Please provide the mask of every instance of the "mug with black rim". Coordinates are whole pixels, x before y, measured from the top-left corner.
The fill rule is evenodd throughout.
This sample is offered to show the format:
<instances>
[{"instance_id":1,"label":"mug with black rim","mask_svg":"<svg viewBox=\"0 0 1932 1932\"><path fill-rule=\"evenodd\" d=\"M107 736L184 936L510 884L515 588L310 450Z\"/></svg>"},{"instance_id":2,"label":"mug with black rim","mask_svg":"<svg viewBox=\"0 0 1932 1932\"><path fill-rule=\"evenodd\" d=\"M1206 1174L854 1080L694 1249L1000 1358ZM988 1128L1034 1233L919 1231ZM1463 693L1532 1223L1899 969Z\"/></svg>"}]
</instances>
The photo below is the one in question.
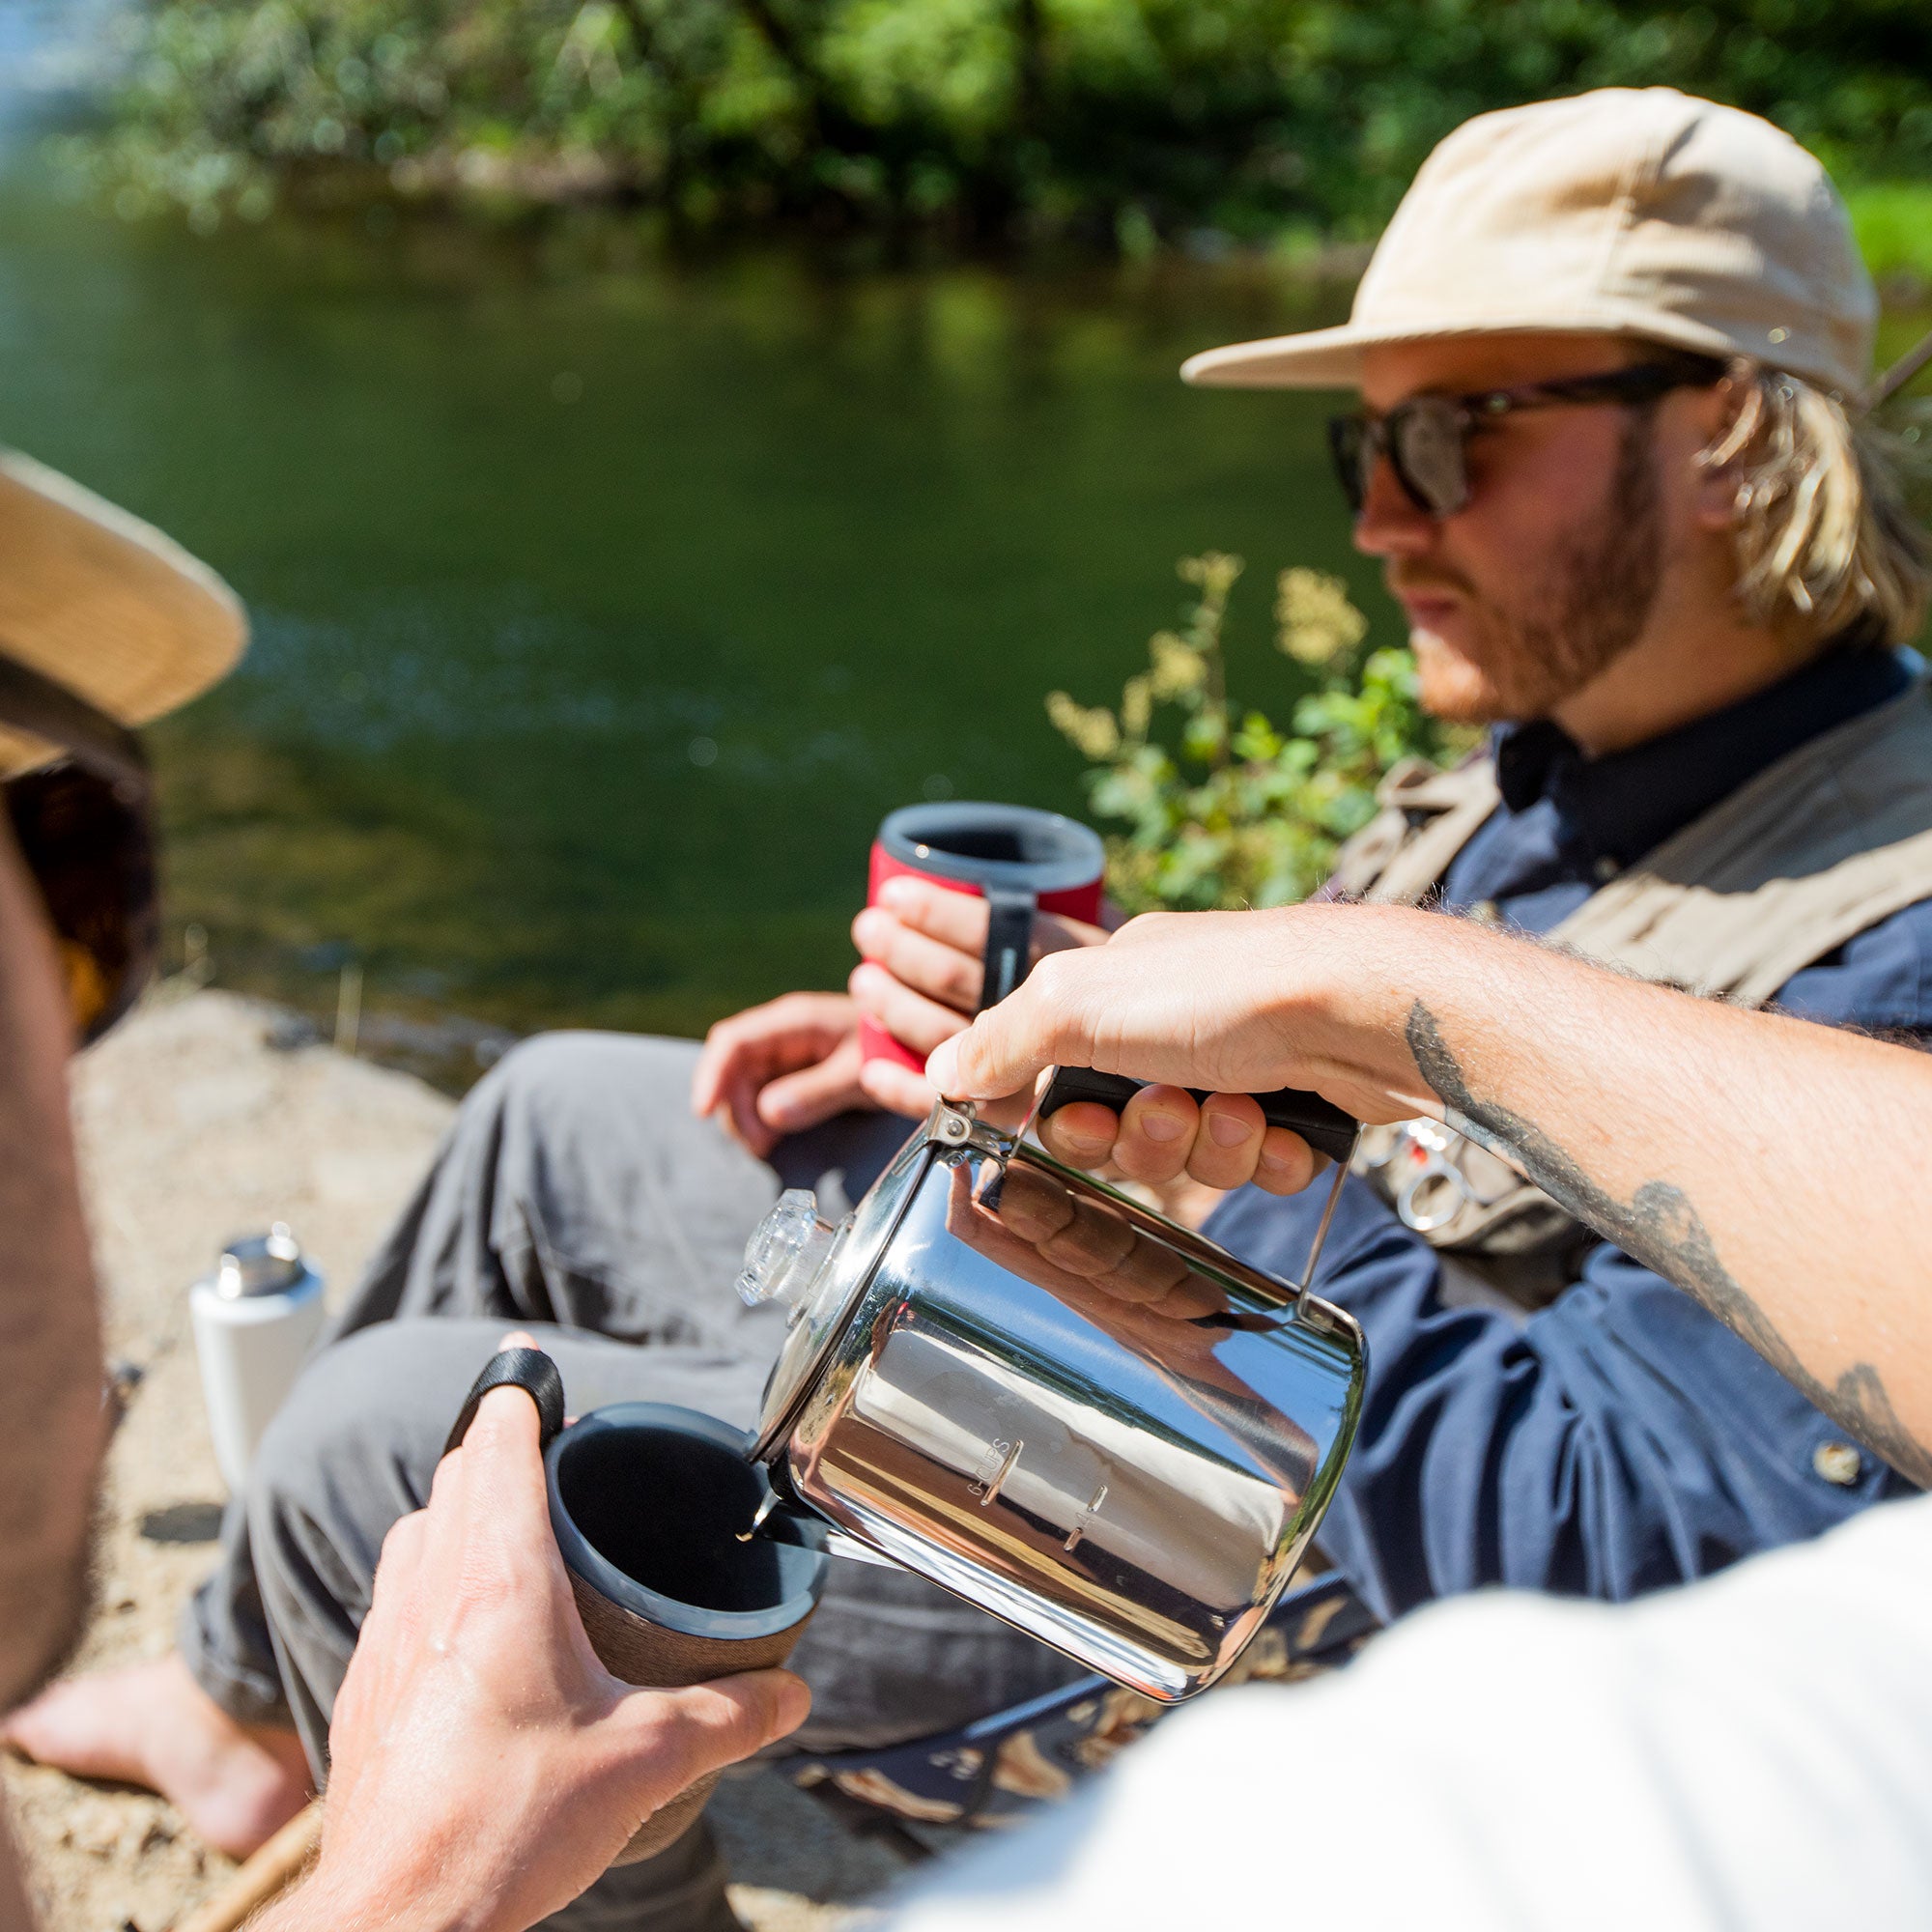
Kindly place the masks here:
<instances>
[{"instance_id":1,"label":"mug with black rim","mask_svg":"<svg viewBox=\"0 0 1932 1932\"><path fill-rule=\"evenodd\" d=\"M495 1355L470 1389L444 1450L460 1443L484 1394L504 1384L523 1387L538 1406L552 1527L588 1639L607 1670L629 1684L669 1690L782 1664L818 1605L826 1559L810 1525L789 1542L750 1533L771 1507L772 1492L764 1466L750 1459L747 1434L701 1412L667 1403L626 1402L600 1407L565 1425L562 1384L554 1361L539 1350L511 1347ZM701 1777L644 1821L613 1862L634 1864L668 1848L695 1824L721 1774Z\"/></svg>"},{"instance_id":2,"label":"mug with black rim","mask_svg":"<svg viewBox=\"0 0 1932 1932\"><path fill-rule=\"evenodd\" d=\"M895 876L917 876L948 890L984 897L989 909L979 1010L996 1004L1013 990L1030 970L1035 920L1042 910L1094 924L1099 920L1104 890L1105 848L1097 834L1079 822L1043 810L992 803L948 801L899 809L884 819L870 851L867 904L877 904L881 887ZM868 1016L860 1022L861 1050L867 1060L883 1059L923 1073L923 1058Z\"/></svg>"}]
</instances>

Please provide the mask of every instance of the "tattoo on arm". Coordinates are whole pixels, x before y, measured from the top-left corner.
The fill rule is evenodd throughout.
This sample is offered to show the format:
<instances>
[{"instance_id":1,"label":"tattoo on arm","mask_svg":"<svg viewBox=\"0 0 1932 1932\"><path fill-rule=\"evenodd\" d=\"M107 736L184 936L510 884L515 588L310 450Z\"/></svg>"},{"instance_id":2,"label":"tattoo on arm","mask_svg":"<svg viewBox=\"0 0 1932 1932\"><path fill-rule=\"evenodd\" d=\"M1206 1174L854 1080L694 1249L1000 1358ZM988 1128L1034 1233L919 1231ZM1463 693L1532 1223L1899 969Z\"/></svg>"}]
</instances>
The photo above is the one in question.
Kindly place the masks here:
<instances>
[{"instance_id":1,"label":"tattoo on arm","mask_svg":"<svg viewBox=\"0 0 1932 1932\"><path fill-rule=\"evenodd\" d=\"M1880 1374L1868 1363L1857 1363L1829 1386L1810 1373L1756 1303L1723 1265L1709 1231L1686 1192L1664 1179L1645 1181L1627 1202L1618 1200L1589 1176L1576 1158L1530 1120L1473 1094L1431 1010L1416 1000L1406 1020L1406 1040L1421 1076L1444 1102L1512 1152L1545 1192L1644 1264L1685 1290L1734 1330L1804 1395L1912 1481L1932 1489L1932 1454L1899 1421Z\"/></svg>"}]
</instances>

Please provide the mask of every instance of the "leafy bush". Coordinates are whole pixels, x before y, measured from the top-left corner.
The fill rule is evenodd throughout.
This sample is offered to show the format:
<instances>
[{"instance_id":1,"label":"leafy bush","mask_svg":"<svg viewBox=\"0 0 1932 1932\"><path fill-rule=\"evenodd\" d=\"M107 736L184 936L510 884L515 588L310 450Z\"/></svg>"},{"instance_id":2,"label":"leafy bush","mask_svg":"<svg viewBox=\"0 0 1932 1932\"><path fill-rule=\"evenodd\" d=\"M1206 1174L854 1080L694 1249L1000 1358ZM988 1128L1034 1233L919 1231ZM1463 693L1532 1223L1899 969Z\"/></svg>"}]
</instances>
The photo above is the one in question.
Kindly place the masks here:
<instances>
[{"instance_id":1,"label":"leafy bush","mask_svg":"<svg viewBox=\"0 0 1932 1932\"><path fill-rule=\"evenodd\" d=\"M1473 112L1607 83L1679 85L1767 113L1853 181L1932 181L1932 10L1892 0L139 0L108 133L75 151L132 211L173 201L210 224L231 209L259 213L278 189L324 182L406 193L480 192L525 200L601 196L654 207L688 224L782 219L892 232L934 226L969 240L1071 233L1139 250L1203 229L1248 240L1373 235L1430 146Z\"/></svg>"},{"instance_id":2,"label":"leafy bush","mask_svg":"<svg viewBox=\"0 0 1932 1932\"><path fill-rule=\"evenodd\" d=\"M1086 781L1094 812L1129 828L1108 839L1110 893L1128 911L1277 905L1304 897L1327 876L1337 845L1372 817L1378 781L1404 757L1452 754L1471 740L1435 724L1418 707L1414 663L1407 649L1384 646L1362 652L1369 625L1339 579L1300 567L1280 573L1275 609L1277 648L1314 680L1283 733L1258 709L1237 710L1228 693L1222 641L1230 594L1244 566L1238 557L1212 553L1180 561L1179 574L1198 593L1180 631L1157 632L1150 641L1148 669L1127 679L1117 708L1083 706L1063 691L1046 700L1049 718L1092 766Z\"/></svg>"}]
</instances>

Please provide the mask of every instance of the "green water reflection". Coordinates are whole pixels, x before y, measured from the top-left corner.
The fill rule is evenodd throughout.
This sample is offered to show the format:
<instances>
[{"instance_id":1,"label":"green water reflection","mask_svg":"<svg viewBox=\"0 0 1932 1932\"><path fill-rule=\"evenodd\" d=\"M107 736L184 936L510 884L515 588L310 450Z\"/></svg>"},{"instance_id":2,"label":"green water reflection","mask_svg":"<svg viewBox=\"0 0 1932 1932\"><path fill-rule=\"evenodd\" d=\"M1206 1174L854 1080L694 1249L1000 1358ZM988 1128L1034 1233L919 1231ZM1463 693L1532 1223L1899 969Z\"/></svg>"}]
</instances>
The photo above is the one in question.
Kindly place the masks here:
<instances>
[{"instance_id":1,"label":"green water reflection","mask_svg":"<svg viewBox=\"0 0 1932 1932\"><path fill-rule=\"evenodd\" d=\"M676 269L625 249L608 225L535 241L459 230L289 227L197 238L68 208L18 175L0 196L0 434L162 524L224 571L251 605L257 639L241 673L156 736L172 842L172 920L205 924L222 980L320 1002L346 948L365 960L371 1000L431 1001L520 1027L583 1021L683 1031L789 985L841 983L869 832L886 810L923 795L987 796L1078 809L1077 764L1040 712L1049 687L1103 698L1179 599L1173 559L1208 545L1247 554L1250 668L1257 691L1286 703L1292 672L1264 650L1268 570L1290 560L1358 569L1321 461L1317 401L1188 393L1174 369L1192 348L1301 321L1278 288L1222 270L1010 276L983 270L833 274L777 255Z\"/></svg>"},{"instance_id":2,"label":"green water reflection","mask_svg":"<svg viewBox=\"0 0 1932 1932\"><path fill-rule=\"evenodd\" d=\"M682 1031L787 986L841 984L868 835L886 810L923 795L986 796L1078 810L1077 764L1040 712L1048 688L1105 698L1179 599L1176 555L1216 546L1249 557L1233 660L1241 690L1285 708L1293 672L1264 647L1268 578L1288 561L1345 570L1385 629L1392 615L1348 536L1320 451L1325 398L1187 392L1174 371L1189 350L1331 316L1341 305L1227 267L1173 265L1152 272L831 272L778 254L676 268L651 258L608 222L521 239L457 227L281 226L194 238L168 224L127 226L59 202L17 163L0 182L0 435L161 523L228 575L255 612L256 644L231 683L156 734L171 841L172 923L207 926L220 980L325 1008L344 957L364 961L372 1005L449 1009L519 1028L581 1022Z\"/></svg>"}]
</instances>

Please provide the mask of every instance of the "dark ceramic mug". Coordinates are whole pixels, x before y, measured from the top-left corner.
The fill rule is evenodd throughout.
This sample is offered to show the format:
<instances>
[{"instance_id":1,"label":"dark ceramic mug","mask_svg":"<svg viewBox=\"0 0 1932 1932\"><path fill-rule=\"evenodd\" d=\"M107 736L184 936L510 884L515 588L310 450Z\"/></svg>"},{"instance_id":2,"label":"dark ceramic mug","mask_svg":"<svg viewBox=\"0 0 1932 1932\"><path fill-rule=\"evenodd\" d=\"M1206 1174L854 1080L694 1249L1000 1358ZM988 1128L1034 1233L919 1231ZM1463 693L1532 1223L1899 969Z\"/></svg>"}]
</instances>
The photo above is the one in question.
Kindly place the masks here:
<instances>
[{"instance_id":1,"label":"dark ceramic mug","mask_svg":"<svg viewBox=\"0 0 1932 1932\"><path fill-rule=\"evenodd\" d=\"M741 1540L770 1494L765 1469L750 1460L745 1433L697 1411L670 1405L630 1402L599 1408L564 1428L561 1382L552 1359L537 1350L511 1349L495 1355L471 1390L447 1446L459 1442L484 1392L503 1384L522 1387L537 1402L542 1425L551 1521L586 1634L604 1667L629 1684L674 1689L784 1662L817 1605L826 1558L810 1541ZM702 1777L644 1821L613 1863L632 1864L668 1847L695 1823L720 1774Z\"/></svg>"}]
</instances>

